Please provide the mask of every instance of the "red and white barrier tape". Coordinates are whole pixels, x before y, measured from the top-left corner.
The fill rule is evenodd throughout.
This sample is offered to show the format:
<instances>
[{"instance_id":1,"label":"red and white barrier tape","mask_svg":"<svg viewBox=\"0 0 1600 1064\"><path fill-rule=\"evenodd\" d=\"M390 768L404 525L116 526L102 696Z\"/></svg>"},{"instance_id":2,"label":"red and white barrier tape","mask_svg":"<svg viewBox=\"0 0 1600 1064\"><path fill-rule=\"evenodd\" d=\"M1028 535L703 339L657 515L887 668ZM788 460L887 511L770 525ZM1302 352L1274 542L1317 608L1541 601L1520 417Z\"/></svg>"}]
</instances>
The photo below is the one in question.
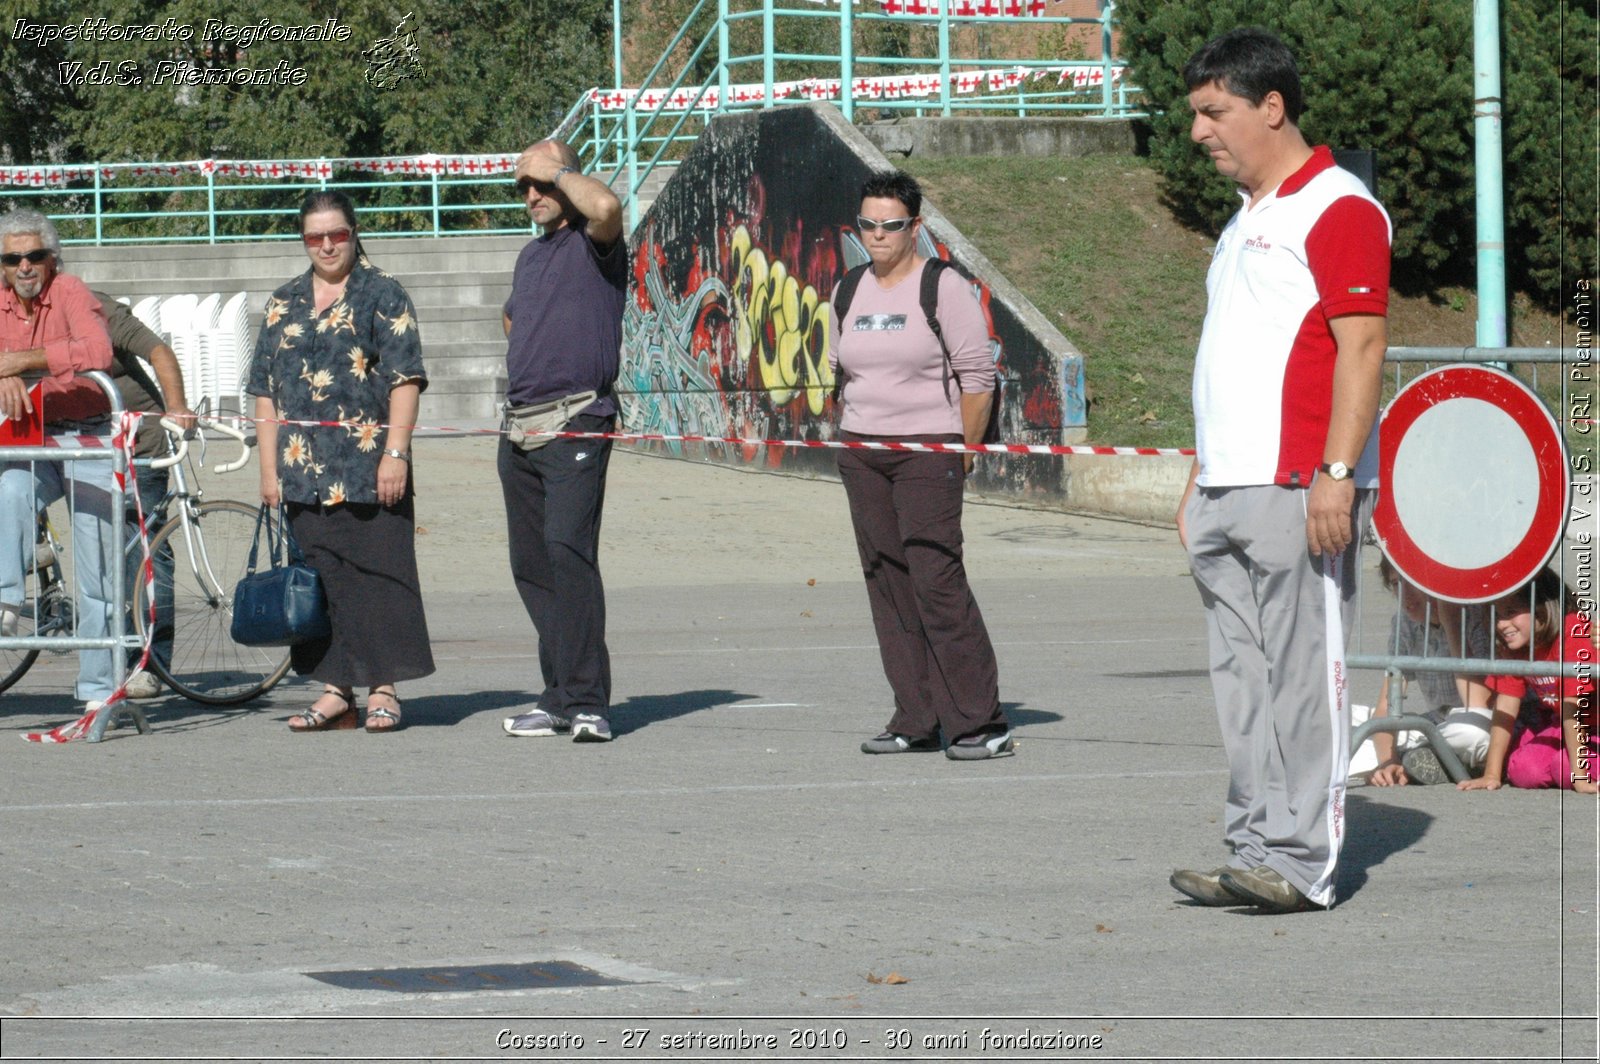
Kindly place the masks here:
<instances>
[{"instance_id":1,"label":"red and white barrier tape","mask_svg":"<svg viewBox=\"0 0 1600 1064\"><path fill-rule=\"evenodd\" d=\"M64 744L87 736L99 715L126 698L127 678L148 666L155 627L156 601L153 564L146 518L137 489L137 476L133 458L133 444L142 415L137 412L124 412L109 445L127 455L127 473L116 475L125 498L130 494L134 500L142 552L140 570L149 602L148 622L140 660L126 675L122 684L103 701L99 709L88 711L75 721L41 733L23 733L24 741L45 744ZM122 541L118 531L124 518L122 514L112 514L113 542ZM103 437L77 437L78 445L85 448L98 446ZM72 446L52 439L47 445ZM112 654L121 654L125 651L120 645L112 650Z\"/></svg>"},{"instance_id":2,"label":"red and white barrier tape","mask_svg":"<svg viewBox=\"0 0 1600 1064\"><path fill-rule=\"evenodd\" d=\"M1112 447L1080 445L1041 445L1014 443L974 444L898 441L767 439L696 434L563 431L531 434L566 439L601 439L629 442L674 442L716 444L746 447L806 449L839 449L911 452L1038 455L1155 456L1193 456L1193 448ZM126 411L108 445L127 454L129 468L122 486L134 498L143 557L140 566L150 605L142 654L130 675L148 666L155 626L155 595L153 563L146 520L138 494L132 446L143 413ZM98 715L126 697L126 680L97 710L86 713L78 720L43 733L26 733L22 738L33 743L65 743L87 736ZM413 426L413 433L502 436L504 429ZM292 427L368 428L351 422L284 419L270 419L271 424ZM93 448L100 445L104 436L46 438L45 446ZM213 417L242 424L269 420L243 417Z\"/></svg>"},{"instance_id":3,"label":"red and white barrier tape","mask_svg":"<svg viewBox=\"0 0 1600 1064\"><path fill-rule=\"evenodd\" d=\"M563 439L603 439L625 442L686 442L748 447L806 449L844 449L947 453L1008 454L1046 456L1072 455L1163 457L1192 457L1195 453L1193 448L1111 447L1104 446L1007 443L981 444L927 443L903 441L816 440L660 433L551 431L528 434ZM265 421L281 426L362 429L371 427L353 422L317 420L234 418L217 417L212 420L230 420L240 424ZM418 425L412 427L413 434L438 434L502 436L506 431L496 428L462 428ZM380 424L375 428L386 430L392 426Z\"/></svg>"}]
</instances>

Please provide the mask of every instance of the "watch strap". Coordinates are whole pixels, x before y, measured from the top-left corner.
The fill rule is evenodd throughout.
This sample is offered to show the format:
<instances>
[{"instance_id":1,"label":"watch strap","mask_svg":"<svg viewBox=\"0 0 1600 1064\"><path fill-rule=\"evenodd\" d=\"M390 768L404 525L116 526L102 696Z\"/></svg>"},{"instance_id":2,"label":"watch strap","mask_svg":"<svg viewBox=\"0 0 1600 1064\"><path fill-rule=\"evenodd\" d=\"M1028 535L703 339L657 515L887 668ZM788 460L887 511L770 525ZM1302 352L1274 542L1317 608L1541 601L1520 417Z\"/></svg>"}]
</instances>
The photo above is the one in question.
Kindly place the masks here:
<instances>
[{"instance_id":1,"label":"watch strap","mask_svg":"<svg viewBox=\"0 0 1600 1064\"><path fill-rule=\"evenodd\" d=\"M1319 471L1336 481L1343 481L1351 478L1354 471L1352 467L1342 462L1319 464Z\"/></svg>"}]
</instances>

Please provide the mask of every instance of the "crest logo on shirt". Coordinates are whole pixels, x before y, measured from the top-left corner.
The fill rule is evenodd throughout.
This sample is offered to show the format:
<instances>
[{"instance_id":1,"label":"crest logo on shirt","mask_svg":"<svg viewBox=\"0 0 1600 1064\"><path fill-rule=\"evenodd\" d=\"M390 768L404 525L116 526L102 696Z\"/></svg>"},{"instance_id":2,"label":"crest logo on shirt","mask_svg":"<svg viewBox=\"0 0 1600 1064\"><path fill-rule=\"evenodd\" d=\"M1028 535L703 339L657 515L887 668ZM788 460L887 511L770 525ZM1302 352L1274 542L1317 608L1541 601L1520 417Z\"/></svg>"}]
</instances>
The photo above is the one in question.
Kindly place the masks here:
<instances>
[{"instance_id":1,"label":"crest logo on shirt","mask_svg":"<svg viewBox=\"0 0 1600 1064\"><path fill-rule=\"evenodd\" d=\"M906 314L863 314L856 317L854 325L854 331L903 331L906 326Z\"/></svg>"},{"instance_id":2,"label":"crest logo on shirt","mask_svg":"<svg viewBox=\"0 0 1600 1064\"><path fill-rule=\"evenodd\" d=\"M1265 253L1271 251L1272 245L1262 235L1245 240L1244 246L1245 250L1260 253Z\"/></svg>"}]
</instances>

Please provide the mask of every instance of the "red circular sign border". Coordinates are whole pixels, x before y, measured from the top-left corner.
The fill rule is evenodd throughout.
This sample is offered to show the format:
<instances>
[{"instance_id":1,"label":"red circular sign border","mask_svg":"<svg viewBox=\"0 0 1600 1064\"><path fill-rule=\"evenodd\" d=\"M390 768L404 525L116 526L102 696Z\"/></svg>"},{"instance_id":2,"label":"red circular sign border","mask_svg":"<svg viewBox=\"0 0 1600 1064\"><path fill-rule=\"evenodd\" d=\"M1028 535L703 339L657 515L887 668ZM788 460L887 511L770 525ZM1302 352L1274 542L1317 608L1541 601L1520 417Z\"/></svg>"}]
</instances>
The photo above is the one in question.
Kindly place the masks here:
<instances>
[{"instance_id":1,"label":"red circular sign border","mask_svg":"<svg viewBox=\"0 0 1600 1064\"><path fill-rule=\"evenodd\" d=\"M1381 416L1379 472L1381 486L1392 485L1394 461L1405 433L1424 412L1446 399L1469 398L1489 402L1511 417L1527 435L1541 474L1533 521L1520 543L1496 563L1472 569L1462 569L1440 563L1423 552L1400 523L1391 492L1381 487L1373 521L1374 532L1382 551L1404 578L1430 594L1466 605L1497 599L1532 579L1552 556L1563 534L1570 496L1565 453L1558 421L1532 391L1508 373L1471 363L1439 367L1412 380L1397 394ZM1508 570L1519 575L1514 582L1506 583L1502 574ZM1532 435L1540 426L1549 430L1542 441ZM1546 460L1553 448L1555 462Z\"/></svg>"}]
</instances>

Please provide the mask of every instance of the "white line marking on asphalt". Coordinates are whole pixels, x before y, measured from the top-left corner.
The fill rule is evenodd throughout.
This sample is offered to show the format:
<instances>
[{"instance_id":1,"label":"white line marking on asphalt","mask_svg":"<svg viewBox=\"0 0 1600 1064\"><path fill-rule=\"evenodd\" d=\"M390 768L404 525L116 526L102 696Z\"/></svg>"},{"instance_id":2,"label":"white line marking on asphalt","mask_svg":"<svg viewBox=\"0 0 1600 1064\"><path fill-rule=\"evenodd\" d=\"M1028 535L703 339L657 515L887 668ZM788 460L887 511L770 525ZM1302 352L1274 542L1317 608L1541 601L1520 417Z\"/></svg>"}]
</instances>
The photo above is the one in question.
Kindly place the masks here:
<instances>
[{"instance_id":1,"label":"white line marking on asphalt","mask_svg":"<svg viewBox=\"0 0 1600 1064\"><path fill-rule=\"evenodd\" d=\"M452 795L446 794L340 795L339 802L406 803L431 802L526 802L532 800L563 800L792 792L818 790L883 789L896 787L993 785L1002 784L1198 778L1226 775L1227 769L1074 774L1063 773L955 779L928 777L892 780L880 779L781 784L736 784L701 787L674 787ZM147 808L241 808L324 804L328 799L324 796L287 796L249 799L158 799L0 806L0 814Z\"/></svg>"},{"instance_id":2,"label":"white line marking on asphalt","mask_svg":"<svg viewBox=\"0 0 1600 1064\"><path fill-rule=\"evenodd\" d=\"M877 643L797 647L792 645L777 647L758 647L734 643L724 646L647 651L611 649L611 657L657 657L691 655L765 653L804 654L810 652L839 651L879 651ZM1171 644L1175 640L1152 638L1135 639L1089 640L1050 640L1028 641L992 640L995 647L1039 647ZM526 651L518 653L457 655L434 655L435 661L526 660L530 655Z\"/></svg>"}]
</instances>

